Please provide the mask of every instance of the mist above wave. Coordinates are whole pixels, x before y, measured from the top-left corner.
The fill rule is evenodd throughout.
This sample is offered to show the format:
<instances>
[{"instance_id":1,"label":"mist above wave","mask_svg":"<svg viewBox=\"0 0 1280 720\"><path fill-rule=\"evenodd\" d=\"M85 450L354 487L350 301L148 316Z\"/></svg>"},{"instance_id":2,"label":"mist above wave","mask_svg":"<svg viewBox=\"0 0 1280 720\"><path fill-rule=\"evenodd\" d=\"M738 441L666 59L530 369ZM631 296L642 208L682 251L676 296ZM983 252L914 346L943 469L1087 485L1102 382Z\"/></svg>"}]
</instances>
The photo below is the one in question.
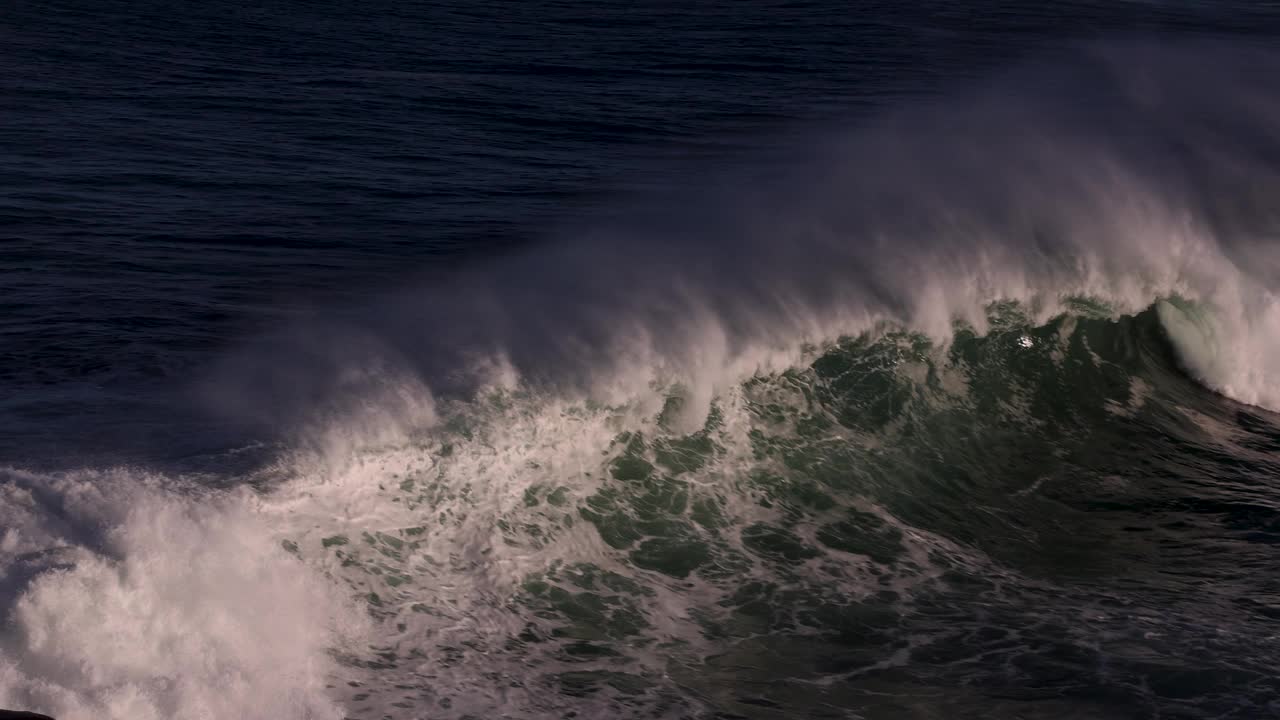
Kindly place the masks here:
<instances>
[{"instance_id":1,"label":"mist above wave","mask_svg":"<svg viewBox=\"0 0 1280 720\"><path fill-rule=\"evenodd\" d=\"M723 177L717 190L649 197L624 221L585 223L562 238L469 268L421 275L412 285L364 308L350 308L285 330L230 356L205 385L221 410L271 429L296 425L300 418L381 404L379 412L416 412L396 388L406 378L435 394L477 387L497 368L528 383L624 397L657 375L679 377L701 398L700 406L743 373L788 363L797 344L858 332L889 320L945 340L957 318L982 329L986 305L995 300L1019 300L1047 319L1070 297L1102 298L1116 312L1135 312L1173 295L1203 305L1212 336L1186 354L1187 368L1213 388L1246 402L1280 408L1280 388L1267 358L1280 356L1280 316L1275 309L1274 280L1280 261L1272 236L1280 223L1280 96L1271 80L1280 68L1280 53L1205 42L1176 48L1130 43L1088 46L1073 56L1030 64L954 94L913 104L851 130L813 132L803 159L749 178Z\"/></svg>"}]
</instances>

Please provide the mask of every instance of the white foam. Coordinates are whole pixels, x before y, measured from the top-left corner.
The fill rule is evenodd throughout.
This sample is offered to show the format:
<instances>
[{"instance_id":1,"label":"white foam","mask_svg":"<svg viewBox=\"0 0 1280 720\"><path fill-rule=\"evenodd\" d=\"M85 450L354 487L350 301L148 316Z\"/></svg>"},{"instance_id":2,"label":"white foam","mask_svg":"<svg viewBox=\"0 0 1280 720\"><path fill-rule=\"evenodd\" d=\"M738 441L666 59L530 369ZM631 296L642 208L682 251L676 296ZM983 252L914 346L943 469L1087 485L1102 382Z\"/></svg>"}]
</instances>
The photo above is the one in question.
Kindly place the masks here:
<instances>
[{"instance_id":1,"label":"white foam","mask_svg":"<svg viewBox=\"0 0 1280 720\"><path fill-rule=\"evenodd\" d=\"M0 586L24 590L13 602L4 632L0 668L0 705L41 710L64 720L204 718L343 718L343 713L325 692L333 668L328 651L363 633L362 616L328 580L285 551L250 493L194 493L162 479L122 471L43 476L6 470L0 476L0 522L6 529L0 559Z\"/></svg>"}]
</instances>

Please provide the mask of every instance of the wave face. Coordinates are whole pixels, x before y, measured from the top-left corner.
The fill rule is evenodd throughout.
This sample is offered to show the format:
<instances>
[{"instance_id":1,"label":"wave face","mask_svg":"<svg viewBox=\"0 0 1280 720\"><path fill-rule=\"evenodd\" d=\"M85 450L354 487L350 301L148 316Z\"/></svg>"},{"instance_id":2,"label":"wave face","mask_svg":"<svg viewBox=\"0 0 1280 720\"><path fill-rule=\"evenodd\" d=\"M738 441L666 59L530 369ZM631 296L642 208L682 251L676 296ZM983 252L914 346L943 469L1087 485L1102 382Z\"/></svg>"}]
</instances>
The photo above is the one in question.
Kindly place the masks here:
<instances>
[{"instance_id":1,"label":"wave face","mask_svg":"<svg viewBox=\"0 0 1280 720\"><path fill-rule=\"evenodd\" d=\"M434 425L376 443L332 440L261 472L268 494L186 492L128 474L6 475L5 587L26 583L23 593L5 598L12 624L0 700L49 708L64 717L162 717L247 712L286 717L474 717L498 713L532 717L820 717L852 711L869 716L930 717L943 701L955 717L1134 717L1176 712L1185 717L1260 717L1278 698L1274 548L1280 521L1275 475L1280 429L1271 415L1210 392L1186 375L1167 326L1165 305L1114 319L1101 303L1079 300L1074 310L1038 326L1016 302L990 305L984 335L960 324L947 344L903 328L887 328L802 348L791 367L752 375L720 393L689 428L690 389L671 383L619 406L499 384L436 408Z\"/></svg>"},{"instance_id":2,"label":"wave face","mask_svg":"<svg viewBox=\"0 0 1280 720\"><path fill-rule=\"evenodd\" d=\"M1275 295L1275 189L1280 187L1280 56L1207 45L1175 52L1135 46L1093 48L1066 65L1035 66L994 81L989 91L902 113L822 143L820 157L658 219L598 226L570 241L459 274L236 351L204 385L220 413L288 440L288 450L249 474L171 477L124 469L42 474L12 468L0 476L0 608L9 620L0 647L0 703L34 706L65 717L482 717L767 718L800 717L1266 717L1280 709L1277 572L1272 550L1280 534L1277 474L1280 324Z\"/></svg>"},{"instance_id":3,"label":"wave face","mask_svg":"<svg viewBox=\"0 0 1280 720\"><path fill-rule=\"evenodd\" d=\"M385 634L371 651L343 660L359 684L344 702L356 716L376 716L394 706L450 718L516 711L528 715L819 717L851 710L870 716L929 717L942 697L957 716L1132 717L1178 710L1189 716L1256 716L1268 712L1280 691L1271 669L1279 658L1270 628L1279 607L1265 589L1277 578L1270 559L1277 526L1274 449L1280 435L1271 418L1207 392L1182 373L1157 310L1113 320L1083 310L1036 326L1016 304L992 306L985 336L962 328L946 346L902 329L850 337L806 350L803 360L782 371L755 375L718 395L692 431L682 426L689 392L669 385L653 396L661 405L606 406L493 387L473 402L441 409L441 428L406 446L359 455L333 481L321 524L287 536L305 556L365 598Z\"/></svg>"}]
</instances>

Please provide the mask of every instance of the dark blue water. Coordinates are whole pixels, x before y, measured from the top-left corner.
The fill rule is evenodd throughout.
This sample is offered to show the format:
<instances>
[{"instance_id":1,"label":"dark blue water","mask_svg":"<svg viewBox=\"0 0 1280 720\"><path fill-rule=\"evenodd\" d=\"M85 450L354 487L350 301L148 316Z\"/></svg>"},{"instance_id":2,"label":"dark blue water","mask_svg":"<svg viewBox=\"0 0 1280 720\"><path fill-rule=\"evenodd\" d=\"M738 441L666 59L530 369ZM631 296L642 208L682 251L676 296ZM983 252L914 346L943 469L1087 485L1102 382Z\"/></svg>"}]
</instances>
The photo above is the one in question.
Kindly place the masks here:
<instances>
[{"instance_id":1,"label":"dark blue water","mask_svg":"<svg viewBox=\"0 0 1280 720\"><path fill-rule=\"evenodd\" d=\"M1173 45L1201 37L1268 36L1274 14L1251 4L1190 3L915 5L876 4L853 9L821 3L737 3L691 8L660 3L630 7L568 2L525 7L475 2L451 7L372 6L359 11L327 3L269 3L257 8L209 4L15 2L4 10L3 302L4 415L14 449L39 440L42 455L67 453L66 439L43 438L62 416L92 414L103 451L123 442L107 428L136 414L105 410L191 371L243 336L277 326L304 307L360 302L375 287L402 282L411 271L463 255L477 261L506 249L551 241L559 228L635 192L662 190L679 204L708 185L737 183L732 169L709 181L706 175L760 158L817 123L848 127L880 110L965 84L1024 58L1057 54L1096 38L1135 36Z\"/></svg>"},{"instance_id":2,"label":"dark blue water","mask_svg":"<svg viewBox=\"0 0 1280 720\"><path fill-rule=\"evenodd\" d=\"M1275 316L1280 185L1280 10L1263 3L584 3L82 2L14 0L0 9L0 533L0 706L18 704L71 717L428 717L1255 718L1279 716L1276 543L1280 323Z\"/></svg>"}]
</instances>

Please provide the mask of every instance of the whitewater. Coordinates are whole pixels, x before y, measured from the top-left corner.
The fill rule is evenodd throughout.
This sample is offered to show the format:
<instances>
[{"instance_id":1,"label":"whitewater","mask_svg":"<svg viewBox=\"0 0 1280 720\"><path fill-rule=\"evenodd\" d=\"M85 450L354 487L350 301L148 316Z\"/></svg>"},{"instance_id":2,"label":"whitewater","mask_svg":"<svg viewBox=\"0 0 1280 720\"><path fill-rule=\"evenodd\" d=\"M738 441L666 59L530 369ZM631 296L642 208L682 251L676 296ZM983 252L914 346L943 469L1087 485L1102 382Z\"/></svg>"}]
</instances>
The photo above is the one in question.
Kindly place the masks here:
<instances>
[{"instance_id":1,"label":"whitewater","mask_svg":"<svg viewBox=\"0 0 1280 720\"><path fill-rule=\"evenodd\" d=\"M194 398L216 416L280 439L269 459L247 473L174 474L136 466L37 472L14 457L0 472L0 703L62 718L870 717L1263 717L1280 712L1279 578L1268 551L1280 535L1275 449L1280 447L1280 316L1276 232L1280 225L1280 55L1205 42L1176 49L1127 42L1081 47L848 128L813 128L794 161L743 179L716 177L697 199L656 193L621 221L583 223L558 241L446 273L427 271L375 301L245 340L192 382Z\"/></svg>"}]
</instances>

